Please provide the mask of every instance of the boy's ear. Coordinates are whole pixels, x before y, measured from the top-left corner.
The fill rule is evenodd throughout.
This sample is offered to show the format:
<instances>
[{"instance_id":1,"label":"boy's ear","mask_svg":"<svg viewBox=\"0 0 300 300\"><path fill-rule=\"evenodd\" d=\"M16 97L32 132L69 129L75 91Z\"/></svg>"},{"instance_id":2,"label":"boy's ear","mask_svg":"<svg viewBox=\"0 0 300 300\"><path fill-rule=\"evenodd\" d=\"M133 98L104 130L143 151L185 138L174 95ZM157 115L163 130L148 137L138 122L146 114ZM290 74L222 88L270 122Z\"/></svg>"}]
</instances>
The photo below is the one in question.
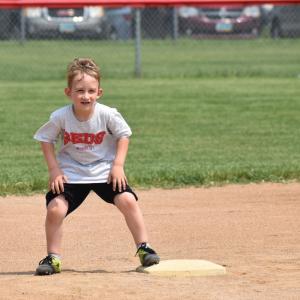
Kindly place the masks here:
<instances>
[{"instance_id":1,"label":"boy's ear","mask_svg":"<svg viewBox=\"0 0 300 300\"><path fill-rule=\"evenodd\" d=\"M65 95L69 97L70 95L71 89L68 87L64 89L64 91Z\"/></svg>"},{"instance_id":2,"label":"boy's ear","mask_svg":"<svg viewBox=\"0 0 300 300\"><path fill-rule=\"evenodd\" d=\"M100 88L98 90L98 98L100 98L103 94L103 90L104 89Z\"/></svg>"}]
</instances>

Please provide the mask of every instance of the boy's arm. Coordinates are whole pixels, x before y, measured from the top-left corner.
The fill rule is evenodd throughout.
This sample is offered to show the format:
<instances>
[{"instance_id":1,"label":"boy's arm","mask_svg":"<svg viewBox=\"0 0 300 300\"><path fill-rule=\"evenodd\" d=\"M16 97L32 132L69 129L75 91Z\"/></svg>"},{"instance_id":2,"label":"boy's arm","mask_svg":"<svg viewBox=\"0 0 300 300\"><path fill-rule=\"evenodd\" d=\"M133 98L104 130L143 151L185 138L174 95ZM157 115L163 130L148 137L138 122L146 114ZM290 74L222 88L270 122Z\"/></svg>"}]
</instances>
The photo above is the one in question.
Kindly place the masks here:
<instances>
[{"instance_id":1,"label":"boy's arm","mask_svg":"<svg viewBox=\"0 0 300 300\"><path fill-rule=\"evenodd\" d=\"M41 147L48 167L49 177L49 188L53 191L51 192L56 193L58 194L64 191L64 183L67 182L67 178L60 169L56 159L55 150L53 143L41 142Z\"/></svg>"},{"instance_id":2,"label":"boy's arm","mask_svg":"<svg viewBox=\"0 0 300 300\"><path fill-rule=\"evenodd\" d=\"M116 155L115 159L112 166L107 182L108 184L112 182L114 192L117 188L118 188L121 193L122 189L126 190L127 180L124 170L124 167L129 145L129 138L125 137L124 137L117 140Z\"/></svg>"}]
</instances>

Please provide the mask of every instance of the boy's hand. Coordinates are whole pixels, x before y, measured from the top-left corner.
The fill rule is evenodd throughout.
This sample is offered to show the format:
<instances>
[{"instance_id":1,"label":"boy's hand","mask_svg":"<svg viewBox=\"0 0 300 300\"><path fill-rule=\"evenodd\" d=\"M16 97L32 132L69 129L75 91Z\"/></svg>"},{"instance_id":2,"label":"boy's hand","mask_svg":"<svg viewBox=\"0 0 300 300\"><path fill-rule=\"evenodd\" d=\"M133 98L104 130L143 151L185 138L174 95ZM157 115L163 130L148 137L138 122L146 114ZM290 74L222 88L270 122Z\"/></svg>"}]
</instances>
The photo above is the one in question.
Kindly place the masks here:
<instances>
[{"instance_id":1,"label":"boy's hand","mask_svg":"<svg viewBox=\"0 0 300 300\"><path fill-rule=\"evenodd\" d=\"M108 178L107 182L108 184L112 183L113 192L114 191L116 191L117 187L119 192L122 192L122 190L126 190L127 182L127 178L126 178L123 166L119 165L113 165Z\"/></svg>"},{"instance_id":2,"label":"boy's hand","mask_svg":"<svg viewBox=\"0 0 300 300\"><path fill-rule=\"evenodd\" d=\"M55 193L59 194L63 192L64 192L64 183L66 183L68 181L67 176L66 176L62 173L60 169L51 169L53 170L49 171L49 187L52 191L55 195Z\"/></svg>"}]
</instances>

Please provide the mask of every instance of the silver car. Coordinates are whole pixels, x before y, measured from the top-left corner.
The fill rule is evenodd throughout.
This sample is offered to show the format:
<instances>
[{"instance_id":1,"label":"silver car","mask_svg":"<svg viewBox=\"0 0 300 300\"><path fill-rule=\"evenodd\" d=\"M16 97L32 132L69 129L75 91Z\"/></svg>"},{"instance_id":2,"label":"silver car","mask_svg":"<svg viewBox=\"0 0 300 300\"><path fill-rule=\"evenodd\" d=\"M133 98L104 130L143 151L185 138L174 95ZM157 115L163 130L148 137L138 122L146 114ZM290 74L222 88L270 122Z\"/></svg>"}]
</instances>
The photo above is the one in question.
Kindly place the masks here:
<instances>
[{"instance_id":1,"label":"silver car","mask_svg":"<svg viewBox=\"0 0 300 300\"><path fill-rule=\"evenodd\" d=\"M61 36L66 37L71 36L69 37L107 38L110 36L111 28L104 13L104 9L99 6L92 7L75 8L27 8L25 11L26 32L28 36L33 38L40 37L59 37Z\"/></svg>"},{"instance_id":2,"label":"silver car","mask_svg":"<svg viewBox=\"0 0 300 300\"><path fill-rule=\"evenodd\" d=\"M106 8L105 11L105 16L106 14L108 20L112 27L112 32L111 37L112 39L116 39L127 40L132 38L133 34L132 32L133 28L133 15L132 8L128 7L121 7L119 8Z\"/></svg>"}]
</instances>

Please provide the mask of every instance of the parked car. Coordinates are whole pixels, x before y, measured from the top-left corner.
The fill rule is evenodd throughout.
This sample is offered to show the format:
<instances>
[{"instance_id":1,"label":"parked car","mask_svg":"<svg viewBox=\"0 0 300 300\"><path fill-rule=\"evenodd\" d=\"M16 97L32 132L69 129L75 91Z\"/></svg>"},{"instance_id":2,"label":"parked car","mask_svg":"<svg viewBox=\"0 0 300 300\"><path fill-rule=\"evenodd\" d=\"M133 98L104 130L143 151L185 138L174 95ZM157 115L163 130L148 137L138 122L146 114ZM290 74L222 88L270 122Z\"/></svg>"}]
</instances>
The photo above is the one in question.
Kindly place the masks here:
<instances>
[{"instance_id":1,"label":"parked car","mask_svg":"<svg viewBox=\"0 0 300 300\"><path fill-rule=\"evenodd\" d=\"M289 5L287 6L275 6L272 11L271 20L271 28L270 33L273 38L288 37L295 37L300 36L300 5Z\"/></svg>"},{"instance_id":2,"label":"parked car","mask_svg":"<svg viewBox=\"0 0 300 300\"><path fill-rule=\"evenodd\" d=\"M260 34L262 25L262 16L260 6L223 6L221 7L183 7L179 8L178 13L180 33L189 35L198 34L211 34L215 35L236 34L246 34L254 36L258 36Z\"/></svg>"},{"instance_id":3,"label":"parked car","mask_svg":"<svg viewBox=\"0 0 300 300\"><path fill-rule=\"evenodd\" d=\"M20 10L10 9L0 9L0 37L1 39L5 39L15 37L19 34L20 26Z\"/></svg>"},{"instance_id":4,"label":"parked car","mask_svg":"<svg viewBox=\"0 0 300 300\"><path fill-rule=\"evenodd\" d=\"M141 15L141 24L143 36L145 38L155 39L156 38L164 38L172 36L173 30L172 32L173 20L172 21L173 13L173 8L163 7L156 8L152 7L148 8L143 8Z\"/></svg>"},{"instance_id":5,"label":"parked car","mask_svg":"<svg viewBox=\"0 0 300 300\"><path fill-rule=\"evenodd\" d=\"M107 38L111 35L111 27L104 13L104 9L98 5L94 7L72 8L28 8L25 10L26 32L29 37L57 37L61 36L66 37L70 36L75 37Z\"/></svg>"},{"instance_id":6,"label":"parked car","mask_svg":"<svg viewBox=\"0 0 300 300\"><path fill-rule=\"evenodd\" d=\"M105 8L105 14L111 26L111 38L114 39L119 39L124 40L131 39L133 35L133 15L132 8L130 7L121 7L119 8Z\"/></svg>"},{"instance_id":7,"label":"parked car","mask_svg":"<svg viewBox=\"0 0 300 300\"><path fill-rule=\"evenodd\" d=\"M268 26L270 23L273 9L274 5L272 4L264 4L259 7L261 7L262 19L263 19L262 21L264 26Z\"/></svg>"}]
</instances>

